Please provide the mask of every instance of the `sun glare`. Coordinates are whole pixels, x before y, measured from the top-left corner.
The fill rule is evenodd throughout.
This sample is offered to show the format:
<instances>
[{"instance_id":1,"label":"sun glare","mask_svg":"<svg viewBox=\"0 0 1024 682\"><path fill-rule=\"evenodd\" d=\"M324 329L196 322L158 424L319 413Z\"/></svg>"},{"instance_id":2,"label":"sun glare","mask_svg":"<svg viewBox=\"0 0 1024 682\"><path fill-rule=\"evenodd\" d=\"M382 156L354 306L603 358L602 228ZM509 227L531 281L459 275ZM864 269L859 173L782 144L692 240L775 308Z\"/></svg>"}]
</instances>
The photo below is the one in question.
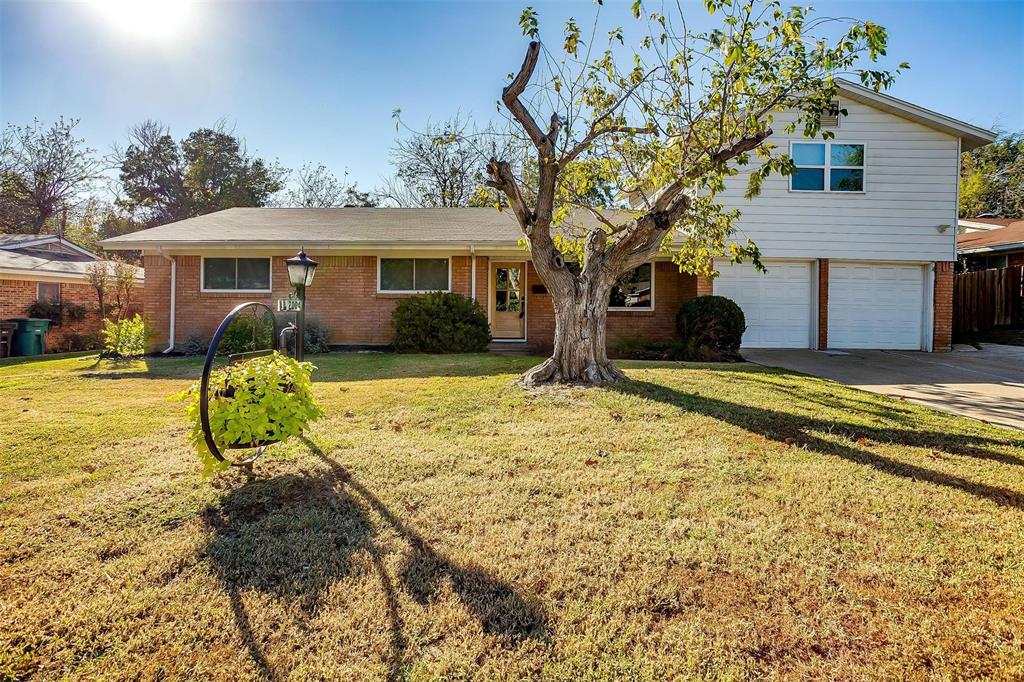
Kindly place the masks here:
<instances>
[{"instance_id":1,"label":"sun glare","mask_svg":"<svg viewBox=\"0 0 1024 682\"><path fill-rule=\"evenodd\" d=\"M195 19L195 3L188 0L89 0L89 5L103 20L109 26L118 33L137 40L150 40L165 41L181 37L187 32L188 24Z\"/></svg>"}]
</instances>

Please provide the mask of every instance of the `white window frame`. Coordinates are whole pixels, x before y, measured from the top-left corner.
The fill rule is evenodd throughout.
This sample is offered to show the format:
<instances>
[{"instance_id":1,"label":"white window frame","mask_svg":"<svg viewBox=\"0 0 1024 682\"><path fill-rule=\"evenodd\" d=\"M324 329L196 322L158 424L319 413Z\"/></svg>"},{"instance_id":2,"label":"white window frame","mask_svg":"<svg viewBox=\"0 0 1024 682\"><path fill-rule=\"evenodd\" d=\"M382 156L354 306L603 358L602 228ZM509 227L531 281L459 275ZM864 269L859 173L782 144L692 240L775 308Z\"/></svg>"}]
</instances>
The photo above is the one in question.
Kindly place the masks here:
<instances>
[{"instance_id":1,"label":"white window frame","mask_svg":"<svg viewBox=\"0 0 1024 682\"><path fill-rule=\"evenodd\" d=\"M820 144L825 146L824 165L797 165L798 169L820 169L824 170L823 189L819 190L799 189L794 189L792 183L794 175L788 177L788 191L795 193L830 193L842 195L858 195L866 193L868 178L867 168L868 146L865 142L850 140L789 140L789 157L793 158L793 144ZM863 174L863 189L858 191L836 190L830 190L830 177L832 168L839 170L861 170ZM861 166L831 165L831 148L832 144L862 146L864 150L864 164Z\"/></svg>"},{"instance_id":2,"label":"white window frame","mask_svg":"<svg viewBox=\"0 0 1024 682\"><path fill-rule=\"evenodd\" d=\"M268 262L269 287L265 289L239 289L235 288L227 289L209 289L205 287L205 266L206 256L201 256L200 281L200 293L260 293L267 294L272 293L273 281L273 257L265 257ZM237 262L240 258L253 259L259 259L264 258L257 256L211 256L208 258L217 259L232 259L236 261L236 284L237 282Z\"/></svg>"},{"instance_id":3,"label":"white window frame","mask_svg":"<svg viewBox=\"0 0 1024 682\"><path fill-rule=\"evenodd\" d=\"M651 305L648 307L643 307L609 306L608 312L628 312L632 313L651 312L655 311L656 299L656 261L651 260L647 263L651 268Z\"/></svg>"},{"instance_id":4,"label":"white window frame","mask_svg":"<svg viewBox=\"0 0 1024 682\"><path fill-rule=\"evenodd\" d=\"M420 256L377 256L377 294L421 294L439 291L446 293L450 293L452 289L452 269L451 256L433 256L424 255ZM420 259L440 259L443 258L447 261L447 288L443 290L432 289L424 290L383 290L381 286L381 263L383 259L388 259L403 260L410 259L414 261L413 280L415 284L415 260Z\"/></svg>"},{"instance_id":5,"label":"white window frame","mask_svg":"<svg viewBox=\"0 0 1024 682\"><path fill-rule=\"evenodd\" d=\"M56 302L47 302L53 305L62 305L62 288L60 282L47 282L41 281L37 283L36 302L42 302L40 291L40 287L43 285L57 285L57 298Z\"/></svg>"}]
</instances>

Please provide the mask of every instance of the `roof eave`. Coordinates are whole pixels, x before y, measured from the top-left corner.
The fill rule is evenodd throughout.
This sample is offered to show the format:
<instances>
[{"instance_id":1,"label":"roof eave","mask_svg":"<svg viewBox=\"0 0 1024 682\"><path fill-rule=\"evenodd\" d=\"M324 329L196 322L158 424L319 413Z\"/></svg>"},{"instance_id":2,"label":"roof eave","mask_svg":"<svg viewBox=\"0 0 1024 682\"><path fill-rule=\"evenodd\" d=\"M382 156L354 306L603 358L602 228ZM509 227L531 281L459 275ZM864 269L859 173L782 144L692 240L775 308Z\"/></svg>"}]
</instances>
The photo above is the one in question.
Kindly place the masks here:
<instances>
[{"instance_id":1,"label":"roof eave","mask_svg":"<svg viewBox=\"0 0 1024 682\"><path fill-rule=\"evenodd\" d=\"M969 151L993 142L997 139L998 135L993 132L913 104L889 95L884 94L843 79L837 79L837 84L841 92L856 100L901 116L962 139L961 151Z\"/></svg>"},{"instance_id":2,"label":"roof eave","mask_svg":"<svg viewBox=\"0 0 1024 682\"><path fill-rule=\"evenodd\" d=\"M985 253L990 253L1017 250L1024 250L1024 241L1020 241L1011 243L973 247L958 248L958 253L966 255Z\"/></svg>"}]
</instances>

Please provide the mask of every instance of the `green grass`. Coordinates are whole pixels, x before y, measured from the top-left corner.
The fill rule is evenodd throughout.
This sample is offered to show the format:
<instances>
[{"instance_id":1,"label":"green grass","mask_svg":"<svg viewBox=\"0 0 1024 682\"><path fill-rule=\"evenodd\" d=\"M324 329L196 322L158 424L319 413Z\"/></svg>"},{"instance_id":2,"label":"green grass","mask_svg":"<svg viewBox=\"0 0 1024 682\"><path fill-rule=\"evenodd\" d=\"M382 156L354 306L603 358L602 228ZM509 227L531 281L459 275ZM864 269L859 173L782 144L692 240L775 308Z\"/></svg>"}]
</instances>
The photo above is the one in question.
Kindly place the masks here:
<instances>
[{"instance_id":1,"label":"green grass","mask_svg":"<svg viewBox=\"0 0 1024 682\"><path fill-rule=\"evenodd\" d=\"M559 389L528 395L510 382L536 359L490 355L452 357L336 354L317 357L316 391L328 414L303 440L273 447L249 479L240 469L206 481L187 443L182 404L167 400L198 375L198 359L161 359L115 364L89 356L0 365L0 678L75 679L550 679L1022 679L1024 668L1024 435L811 378L756 366L623 363L631 380L608 390Z\"/></svg>"}]
</instances>

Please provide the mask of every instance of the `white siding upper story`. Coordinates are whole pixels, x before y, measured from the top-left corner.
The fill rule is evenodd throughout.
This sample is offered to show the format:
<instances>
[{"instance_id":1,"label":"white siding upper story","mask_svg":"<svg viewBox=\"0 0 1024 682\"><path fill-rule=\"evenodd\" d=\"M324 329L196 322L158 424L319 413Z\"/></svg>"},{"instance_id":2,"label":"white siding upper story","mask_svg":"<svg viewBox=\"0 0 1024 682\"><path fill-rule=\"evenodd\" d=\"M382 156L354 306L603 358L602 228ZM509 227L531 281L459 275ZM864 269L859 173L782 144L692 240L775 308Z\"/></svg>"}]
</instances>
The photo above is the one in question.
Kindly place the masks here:
<instances>
[{"instance_id":1,"label":"white siding upper story","mask_svg":"<svg viewBox=\"0 0 1024 682\"><path fill-rule=\"evenodd\" d=\"M744 172L728 181L726 191L719 195L727 207L741 210L734 239L740 243L752 238L766 258L816 258L895 261L955 260L955 251L960 138L872 106L840 96L840 106L849 113L840 119L833 142L864 144L865 166L864 192L790 192L790 178L776 175L765 181L760 195L749 201L744 198L748 172ZM787 153L791 142L810 142L799 128L792 134L776 132L769 140ZM795 114L785 112L776 116L773 128L780 132Z\"/></svg>"}]
</instances>

